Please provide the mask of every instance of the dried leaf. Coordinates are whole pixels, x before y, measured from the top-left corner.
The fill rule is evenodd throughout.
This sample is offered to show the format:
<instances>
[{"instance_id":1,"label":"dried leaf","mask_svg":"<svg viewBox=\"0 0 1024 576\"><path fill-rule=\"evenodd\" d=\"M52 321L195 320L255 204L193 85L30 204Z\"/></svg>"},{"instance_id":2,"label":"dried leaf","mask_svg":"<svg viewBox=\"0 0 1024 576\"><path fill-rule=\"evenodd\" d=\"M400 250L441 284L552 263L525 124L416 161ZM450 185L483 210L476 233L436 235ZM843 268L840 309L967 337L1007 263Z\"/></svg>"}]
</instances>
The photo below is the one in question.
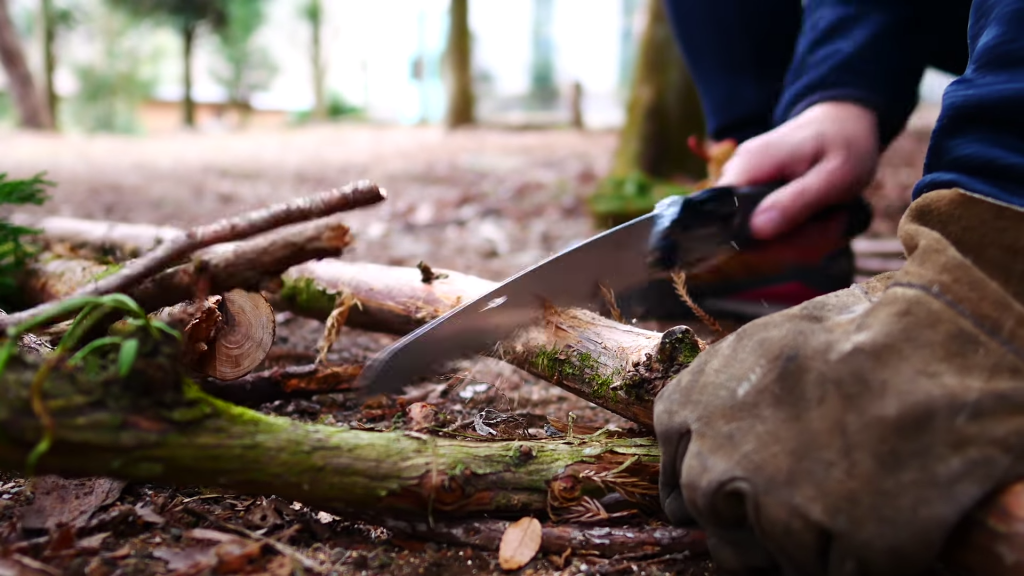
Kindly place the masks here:
<instances>
[{"instance_id":1,"label":"dried leaf","mask_svg":"<svg viewBox=\"0 0 1024 576\"><path fill-rule=\"evenodd\" d=\"M540 549L542 534L542 528L540 522L534 517L525 517L507 527L502 537L499 548L499 562L502 569L507 570L518 570L530 562Z\"/></svg>"},{"instance_id":2,"label":"dried leaf","mask_svg":"<svg viewBox=\"0 0 1024 576\"><path fill-rule=\"evenodd\" d=\"M195 528L185 532L182 536L198 540L205 540L219 542L228 542L240 540L240 536L216 530L204 528Z\"/></svg>"},{"instance_id":3,"label":"dried leaf","mask_svg":"<svg viewBox=\"0 0 1024 576\"><path fill-rule=\"evenodd\" d=\"M100 550L104 541L111 535L111 532L101 532L79 540L75 545L76 548L84 552L94 552Z\"/></svg>"},{"instance_id":4,"label":"dried leaf","mask_svg":"<svg viewBox=\"0 0 1024 576\"><path fill-rule=\"evenodd\" d=\"M166 562L168 570L174 572L182 571L197 572L208 570L216 566L218 561L214 548L210 547L191 547L182 549L162 548L152 550L152 556Z\"/></svg>"},{"instance_id":5,"label":"dried leaf","mask_svg":"<svg viewBox=\"0 0 1024 576\"><path fill-rule=\"evenodd\" d=\"M140 520L146 523L157 525L162 525L166 523L166 520L158 514L150 507L140 504L135 506L135 510Z\"/></svg>"},{"instance_id":6,"label":"dried leaf","mask_svg":"<svg viewBox=\"0 0 1024 576\"><path fill-rule=\"evenodd\" d=\"M414 431L421 431L437 425L437 422L439 414L436 406L423 402L417 402L412 404L406 409L408 428Z\"/></svg>"},{"instance_id":7,"label":"dried leaf","mask_svg":"<svg viewBox=\"0 0 1024 576\"><path fill-rule=\"evenodd\" d=\"M85 526L93 514L99 509L115 501L119 496L125 484L123 481L100 477L73 479L66 479L53 475L45 475L34 478L32 486L35 497L33 504L22 509L22 523L25 528L52 530L60 525L68 525L78 529Z\"/></svg>"}]
</instances>

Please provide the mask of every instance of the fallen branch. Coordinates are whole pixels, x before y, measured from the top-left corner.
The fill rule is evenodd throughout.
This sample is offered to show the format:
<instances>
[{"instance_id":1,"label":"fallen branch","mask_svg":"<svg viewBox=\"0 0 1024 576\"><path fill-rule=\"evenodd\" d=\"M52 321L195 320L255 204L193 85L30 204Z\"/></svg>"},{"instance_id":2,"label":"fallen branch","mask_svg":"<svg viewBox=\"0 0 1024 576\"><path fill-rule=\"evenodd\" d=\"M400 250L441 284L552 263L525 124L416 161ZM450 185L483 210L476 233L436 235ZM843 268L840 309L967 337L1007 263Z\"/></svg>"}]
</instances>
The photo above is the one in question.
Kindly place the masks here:
<instances>
[{"instance_id":1,"label":"fallen branch","mask_svg":"<svg viewBox=\"0 0 1024 576\"><path fill-rule=\"evenodd\" d=\"M699 353L703 345L689 327L679 327L663 334L630 326L582 309L562 310L548 307L539 325L524 328L486 353L546 380L578 396L649 429L654 425L651 419L653 400L661 386ZM331 313L338 295L348 294L361 304L350 311L347 323L350 327L403 334L492 288L496 283L447 270L442 272L448 276L424 283L419 269L346 262L335 259L326 259L302 264L286 271L276 308L323 320Z\"/></svg>"},{"instance_id":2,"label":"fallen branch","mask_svg":"<svg viewBox=\"0 0 1024 576\"><path fill-rule=\"evenodd\" d=\"M314 394L338 392L350 390L363 367L356 365L333 366L321 364L284 367L247 375L243 377L229 382L215 381L207 381L202 384L203 389L217 397L242 406L258 406L264 403L279 399L283 396L294 394Z\"/></svg>"},{"instance_id":3,"label":"fallen branch","mask_svg":"<svg viewBox=\"0 0 1024 576\"><path fill-rule=\"evenodd\" d=\"M386 197L386 192L368 181L361 181L329 192L275 205L207 225L194 228L182 235L165 242L152 251L129 263L122 269L108 276L98 279L75 292L75 296L96 296L122 291L147 279L183 258L201 249L220 243L242 239L283 226L321 217L383 201ZM56 303L44 303L33 308L0 318L0 329L6 329L46 313L55 307Z\"/></svg>"},{"instance_id":4,"label":"fallen branch","mask_svg":"<svg viewBox=\"0 0 1024 576\"><path fill-rule=\"evenodd\" d=\"M570 550L574 553L592 555L608 558L625 554L635 555L646 554L668 555L687 552L695 554L706 554L706 541L702 531L664 526L592 526L576 524L560 525L547 525L543 527L540 552L547 554L562 554ZM455 522L442 522L404 521L386 518L381 524L393 532L410 537L456 545L463 545L493 551L498 550L502 536L511 522L499 520L475 520Z\"/></svg>"},{"instance_id":5,"label":"fallen branch","mask_svg":"<svg viewBox=\"0 0 1024 576\"><path fill-rule=\"evenodd\" d=\"M116 254L122 257L135 258L165 242L183 236L185 231L176 227L147 224L101 221L58 216L32 217L21 214L14 214L10 219L12 223L37 229L41 232L39 239L49 246L58 243L66 244L77 250L93 251L98 254Z\"/></svg>"},{"instance_id":6,"label":"fallen branch","mask_svg":"<svg viewBox=\"0 0 1024 576\"><path fill-rule=\"evenodd\" d=\"M509 515L586 512L600 499L613 494L635 511L657 511L657 447L652 439L579 438L554 440L477 442L443 439L414 433L365 431L300 423L283 417L265 416L207 396L186 382L173 361L174 349L150 348L143 353L127 379L117 379L114 371L89 375L58 365L47 381L44 399L55 424L54 442L38 463L37 471L65 476L111 476L135 481L212 485L249 493L274 493L323 510L379 516L384 513L415 520L481 514ZM24 470L26 455L39 440L42 427L32 413L29 389L39 363L29 358L14 357L0 383L0 468Z\"/></svg>"},{"instance_id":7,"label":"fallen branch","mask_svg":"<svg viewBox=\"0 0 1024 576\"><path fill-rule=\"evenodd\" d=\"M334 309L337 298L348 291L360 304L351 310L346 321L347 325L371 331L401 335L409 332L467 301L475 298L497 286L496 282L449 270L436 269L432 271L435 276L429 283L423 281L423 276L419 268L390 266L370 263L355 263L329 258L296 265L282 274L282 285L274 302L276 309L290 310L300 315L325 321Z\"/></svg>"}]
</instances>

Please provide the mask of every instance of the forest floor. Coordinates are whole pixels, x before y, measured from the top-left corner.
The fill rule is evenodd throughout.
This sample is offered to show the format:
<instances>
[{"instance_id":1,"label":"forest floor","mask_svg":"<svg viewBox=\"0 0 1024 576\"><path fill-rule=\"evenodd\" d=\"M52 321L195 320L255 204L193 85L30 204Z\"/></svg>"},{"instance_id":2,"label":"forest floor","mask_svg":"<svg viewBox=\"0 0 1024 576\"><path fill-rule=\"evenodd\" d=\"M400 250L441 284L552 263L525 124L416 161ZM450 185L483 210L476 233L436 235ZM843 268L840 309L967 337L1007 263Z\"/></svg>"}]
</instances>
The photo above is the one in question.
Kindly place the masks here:
<instances>
[{"instance_id":1,"label":"forest floor","mask_svg":"<svg viewBox=\"0 0 1024 576\"><path fill-rule=\"evenodd\" d=\"M0 171L17 178L43 171L57 184L51 201L34 212L100 219L185 226L204 223L272 202L335 187L357 179L371 179L389 191L387 202L347 214L356 239L344 259L414 267L420 261L498 281L596 232L584 203L596 180L606 171L617 139L611 132L469 130L451 134L435 128L394 128L340 125L289 131L201 135L184 134L156 137L76 136L0 133ZM391 538L384 529L327 515L271 495L227 495L213 487L169 487L108 482L80 487L65 483L34 503L22 478L0 472L0 574L11 573L11 562L24 574L173 574L225 573L224 560L213 553L225 531L241 528L283 542L335 574L501 574L496 553ZM465 423L486 408L533 417L566 420L571 410L581 426L629 425L617 417L497 361L479 360L465 363L466 382L457 393L448 394L442 409ZM892 236L921 169L928 131L927 121L902 136L886 154L879 178L869 193L877 217L868 235ZM604 559L582 556L563 559L538 555L522 574L637 573L714 574L706 559ZM323 419L381 427L387 425L335 396L273 402L261 410L308 420ZM306 363L313 360L321 323L280 314L273 363ZM394 338L346 329L330 358L359 362L388 344ZM59 518L88 529L90 537L56 547L61 535L47 532ZM269 552L248 573L289 574L291 565ZM197 528L216 531L199 539L182 537Z\"/></svg>"}]
</instances>

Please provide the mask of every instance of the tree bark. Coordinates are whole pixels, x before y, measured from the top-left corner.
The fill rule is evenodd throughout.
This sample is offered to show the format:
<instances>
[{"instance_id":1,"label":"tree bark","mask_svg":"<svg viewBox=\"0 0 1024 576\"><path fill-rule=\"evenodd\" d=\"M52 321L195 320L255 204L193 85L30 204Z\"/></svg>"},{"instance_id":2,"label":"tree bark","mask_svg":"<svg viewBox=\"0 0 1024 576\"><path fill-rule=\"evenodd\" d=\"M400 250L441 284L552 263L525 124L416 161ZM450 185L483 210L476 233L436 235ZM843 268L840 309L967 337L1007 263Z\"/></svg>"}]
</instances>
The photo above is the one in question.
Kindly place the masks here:
<instances>
[{"instance_id":1,"label":"tree bark","mask_svg":"<svg viewBox=\"0 0 1024 576\"><path fill-rule=\"evenodd\" d=\"M37 89L23 51L18 34L9 13L8 0L0 0L0 58L7 76L15 105L19 113L21 127L29 129L46 130L52 128L52 121L40 93Z\"/></svg>"},{"instance_id":2,"label":"tree bark","mask_svg":"<svg viewBox=\"0 0 1024 576\"><path fill-rule=\"evenodd\" d=\"M187 128L191 128L195 127L195 106L192 94L193 76L192 62L193 58L193 51L196 29L196 24L191 22L187 22L183 25L182 34L183 50L184 92L182 101L183 107L183 120L184 124Z\"/></svg>"},{"instance_id":3,"label":"tree bark","mask_svg":"<svg viewBox=\"0 0 1024 576\"><path fill-rule=\"evenodd\" d=\"M473 124L475 120L475 100L472 76L472 59L471 36L468 17L469 7L469 0L452 0L449 13L449 26L445 56L447 72L447 81L448 99L446 115L446 126L451 129Z\"/></svg>"},{"instance_id":4,"label":"tree bark","mask_svg":"<svg viewBox=\"0 0 1024 576\"><path fill-rule=\"evenodd\" d=\"M647 4L646 26L640 42L627 110L626 122L620 133L619 145L615 154L611 176L622 177L639 172L654 178L668 180L681 176L695 182L705 177L706 164L690 150L686 139L693 135L703 137L705 130L702 107L694 83L676 44L661 0L650 0Z\"/></svg>"}]
</instances>

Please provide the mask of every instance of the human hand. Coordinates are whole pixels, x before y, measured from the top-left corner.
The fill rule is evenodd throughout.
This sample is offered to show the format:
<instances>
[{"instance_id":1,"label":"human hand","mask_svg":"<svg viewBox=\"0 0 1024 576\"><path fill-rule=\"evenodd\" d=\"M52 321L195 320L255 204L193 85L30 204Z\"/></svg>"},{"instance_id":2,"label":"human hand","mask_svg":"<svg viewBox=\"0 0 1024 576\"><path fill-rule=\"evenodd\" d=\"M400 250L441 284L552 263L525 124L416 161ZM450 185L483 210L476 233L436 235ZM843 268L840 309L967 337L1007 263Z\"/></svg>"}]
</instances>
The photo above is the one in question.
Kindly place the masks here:
<instances>
[{"instance_id":1,"label":"human hand","mask_svg":"<svg viewBox=\"0 0 1024 576\"><path fill-rule=\"evenodd\" d=\"M810 107L802 113L774 129L741 144L724 167L722 175L715 185L750 185L785 179L788 183L765 198L755 211L750 222L751 231L756 238L763 240L773 239L797 227L818 212L829 206L853 199L872 181L877 167L880 150L876 113L860 105L846 102L823 102Z\"/></svg>"}]
</instances>

